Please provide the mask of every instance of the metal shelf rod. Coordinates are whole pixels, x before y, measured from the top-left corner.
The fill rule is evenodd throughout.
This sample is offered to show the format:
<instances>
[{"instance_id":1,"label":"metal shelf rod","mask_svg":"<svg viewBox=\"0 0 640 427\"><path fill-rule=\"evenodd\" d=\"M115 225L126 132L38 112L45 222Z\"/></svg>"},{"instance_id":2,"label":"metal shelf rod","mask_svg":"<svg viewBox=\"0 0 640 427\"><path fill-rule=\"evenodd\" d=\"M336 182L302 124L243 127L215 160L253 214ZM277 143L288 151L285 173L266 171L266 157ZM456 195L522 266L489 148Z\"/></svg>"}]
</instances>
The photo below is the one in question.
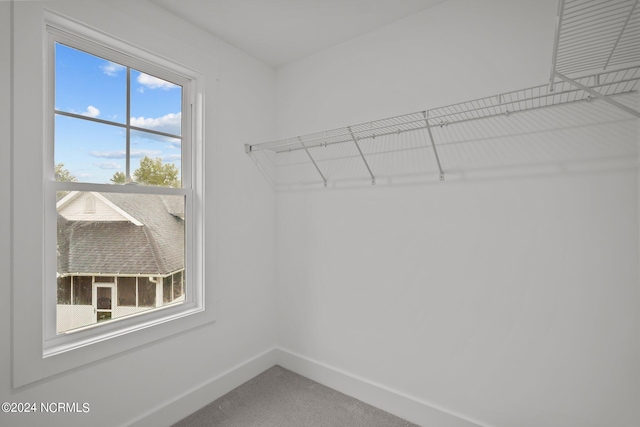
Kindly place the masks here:
<instances>
[{"instance_id":1,"label":"metal shelf rod","mask_svg":"<svg viewBox=\"0 0 640 427\"><path fill-rule=\"evenodd\" d=\"M309 151L300 137L299 136L300 143L316 169L323 181L325 189L327 186L327 181L325 177L319 168L313 157L310 153Z\"/></svg>"},{"instance_id":2,"label":"metal shelf rod","mask_svg":"<svg viewBox=\"0 0 640 427\"><path fill-rule=\"evenodd\" d=\"M315 140L307 140L305 147L297 146L300 143L288 143L277 146L265 147L260 147L260 145L254 145L249 148L254 152L264 150L274 151L276 153L281 153L306 149L329 146L337 144L341 144L349 141L352 139L340 139L326 143L324 140L317 139ZM498 116L540 109L568 103L586 101L590 98L584 98L569 100L567 96L565 99L558 103L545 104L534 107L529 107L525 109L515 109L501 114L493 115L476 116L436 125L440 127L445 126L458 124L485 119ZM364 137L364 138L381 137L415 131L425 129L425 126L412 128L398 131L396 130L380 133ZM546 97L560 97L563 95L568 95L575 94L581 91L579 88L571 91L552 93ZM515 101L512 103L519 103L525 101ZM295 147L287 147L295 144ZM449 115L454 115L457 113L453 113ZM614 96L619 94L615 94L610 96Z\"/></svg>"},{"instance_id":3,"label":"metal shelf rod","mask_svg":"<svg viewBox=\"0 0 640 427\"><path fill-rule=\"evenodd\" d=\"M553 98L579 94L583 89L572 87L571 88L513 100L512 92L488 98L498 98L502 101L495 105L488 105L466 110L460 110L460 104L430 110L428 119L431 126L441 126L500 115L519 111L533 109L529 106L521 107L523 103L537 101L541 104L543 100L552 100L551 104L545 103L542 107L559 104ZM355 137L363 134L367 137L391 135L425 128L424 119L417 119L402 122L398 122L356 131L351 127L351 132ZM350 133L337 133L329 137L321 137L305 140L306 146L308 148L346 142L352 139ZM266 146L256 145L251 147L253 151L263 149L283 151L302 149L299 145L299 140L293 142L285 140L279 144L270 143ZM606 81L599 84L588 85L593 89L625 83L634 83L640 81L640 74L636 77L632 77L615 81ZM613 72L604 73L584 77L579 80L595 80L599 77ZM437 113L438 110L455 109L455 111L446 113ZM531 88L531 91L545 89L547 85ZM440 123L432 123L439 119L451 119ZM622 71L636 70L638 67L634 67ZM405 116L398 116L392 119L399 119ZM511 100L502 100L509 97ZM508 107L517 107L509 110ZM560 101L564 103L573 101ZM337 140L329 142L332 138ZM290 145L293 148L285 148ZM400 130L399 127L406 127ZM561 82L555 84L565 84Z\"/></svg>"},{"instance_id":4,"label":"metal shelf rod","mask_svg":"<svg viewBox=\"0 0 640 427\"><path fill-rule=\"evenodd\" d=\"M351 129L351 127L348 127L349 132L353 141L354 142L361 157L371 177L372 181L372 185L375 185L376 182L374 174L373 174L369 165L358 143L358 142Z\"/></svg>"},{"instance_id":5,"label":"metal shelf rod","mask_svg":"<svg viewBox=\"0 0 640 427\"><path fill-rule=\"evenodd\" d=\"M571 100L565 99L560 103L546 104L521 110L514 110L509 112L509 115L547 108L569 103L580 102L588 102L593 98L584 98ZM319 142L309 146L309 141L307 141L307 149L330 146L344 143L350 141L350 140L338 140L330 142ZM453 122L449 122L441 126L453 125L481 120L483 120L495 116L479 116ZM425 129L424 125L423 127L404 130L399 132L396 131L379 134L375 134L375 137L380 137L399 134L421 130ZM297 147L293 148L285 148L275 152L276 154L302 150L302 147ZM266 148L259 148L255 145L251 147L251 151L270 150ZM562 93L556 93L548 96L558 96L571 93L569 92L564 92ZM623 93L608 95L610 97L625 94ZM570 92L573 92L580 92L579 88Z\"/></svg>"},{"instance_id":6,"label":"metal shelf rod","mask_svg":"<svg viewBox=\"0 0 640 427\"><path fill-rule=\"evenodd\" d=\"M606 69L616 49L625 30L629 22L638 3L638 0L636 0L634 3L620 32L612 50L603 68Z\"/></svg>"},{"instance_id":7,"label":"metal shelf rod","mask_svg":"<svg viewBox=\"0 0 640 427\"><path fill-rule=\"evenodd\" d=\"M639 112L616 101L588 87L583 85L578 82L567 77L561 74L556 72L554 75L561 79L600 99L629 113L639 118L640 118L640 112Z\"/></svg>"},{"instance_id":8,"label":"metal shelf rod","mask_svg":"<svg viewBox=\"0 0 640 427\"><path fill-rule=\"evenodd\" d=\"M554 43L552 56L551 73L549 83L549 88L552 93L554 90L554 81L557 64L559 43L560 39L560 35L562 27L562 21L564 10L565 0L559 0L557 17L556 26L556 30L554 38Z\"/></svg>"},{"instance_id":9,"label":"metal shelf rod","mask_svg":"<svg viewBox=\"0 0 640 427\"><path fill-rule=\"evenodd\" d=\"M435 144L435 143L428 120L428 111L424 111L426 112L423 112L425 119L425 123L434 153L439 171L439 177L440 181L444 181L444 174L439 157Z\"/></svg>"}]
</instances>

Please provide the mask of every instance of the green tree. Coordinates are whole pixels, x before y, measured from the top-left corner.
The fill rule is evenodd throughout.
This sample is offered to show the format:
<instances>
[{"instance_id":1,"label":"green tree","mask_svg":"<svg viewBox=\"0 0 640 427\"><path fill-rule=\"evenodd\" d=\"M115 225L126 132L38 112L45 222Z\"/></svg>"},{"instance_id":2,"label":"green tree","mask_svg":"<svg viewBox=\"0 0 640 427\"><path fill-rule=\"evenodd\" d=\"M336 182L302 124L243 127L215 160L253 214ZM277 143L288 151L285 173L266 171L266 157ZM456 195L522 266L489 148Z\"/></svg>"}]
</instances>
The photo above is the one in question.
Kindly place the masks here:
<instances>
[{"instance_id":1,"label":"green tree","mask_svg":"<svg viewBox=\"0 0 640 427\"><path fill-rule=\"evenodd\" d=\"M55 165L54 174L55 172L55 179L56 181L67 182L75 181L77 180L75 176L71 175L71 173L65 168L63 163L59 163Z\"/></svg>"},{"instance_id":2,"label":"green tree","mask_svg":"<svg viewBox=\"0 0 640 427\"><path fill-rule=\"evenodd\" d=\"M122 184L126 183L126 176L124 172L118 171L116 172L115 172L113 176L110 180L112 183L117 184Z\"/></svg>"},{"instance_id":3,"label":"green tree","mask_svg":"<svg viewBox=\"0 0 640 427\"><path fill-rule=\"evenodd\" d=\"M140 160L140 167L133 173L136 182L146 185L150 185L170 187L177 187L181 184L178 178L179 172L176 166L171 163L163 163L160 157L156 157L154 160L146 156Z\"/></svg>"},{"instance_id":4,"label":"green tree","mask_svg":"<svg viewBox=\"0 0 640 427\"><path fill-rule=\"evenodd\" d=\"M63 163L59 163L54 166L55 181L69 182L76 181L76 177L74 176L65 168ZM69 191L56 191L56 200L58 201L64 197Z\"/></svg>"}]
</instances>

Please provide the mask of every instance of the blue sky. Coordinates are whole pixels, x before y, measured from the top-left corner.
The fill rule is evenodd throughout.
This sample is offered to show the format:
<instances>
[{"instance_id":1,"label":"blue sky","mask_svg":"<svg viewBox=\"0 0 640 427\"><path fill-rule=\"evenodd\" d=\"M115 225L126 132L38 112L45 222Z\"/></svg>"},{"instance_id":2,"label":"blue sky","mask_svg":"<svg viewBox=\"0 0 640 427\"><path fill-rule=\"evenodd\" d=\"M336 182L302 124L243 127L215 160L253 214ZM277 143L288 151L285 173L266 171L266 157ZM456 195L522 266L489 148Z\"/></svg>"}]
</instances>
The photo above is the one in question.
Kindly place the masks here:
<instances>
[{"instance_id":1,"label":"blue sky","mask_svg":"<svg viewBox=\"0 0 640 427\"><path fill-rule=\"evenodd\" d=\"M56 54L55 109L121 124L126 124L126 68L120 65L61 44L56 44ZM62 163L80 182L107 183L116 171L125 172L126 133L124 128L56 114L55 125L55 164ZM174 135L181 135L181 112L182 88L131 68L131 124L138 127L164 132ZM153 158L160 157L166 163L173 163L181 170L181 142L179 138L170 138L140 131L131 131L131 174L139 165L139 160L146 155Z\"/></svg>"}]
</instances>

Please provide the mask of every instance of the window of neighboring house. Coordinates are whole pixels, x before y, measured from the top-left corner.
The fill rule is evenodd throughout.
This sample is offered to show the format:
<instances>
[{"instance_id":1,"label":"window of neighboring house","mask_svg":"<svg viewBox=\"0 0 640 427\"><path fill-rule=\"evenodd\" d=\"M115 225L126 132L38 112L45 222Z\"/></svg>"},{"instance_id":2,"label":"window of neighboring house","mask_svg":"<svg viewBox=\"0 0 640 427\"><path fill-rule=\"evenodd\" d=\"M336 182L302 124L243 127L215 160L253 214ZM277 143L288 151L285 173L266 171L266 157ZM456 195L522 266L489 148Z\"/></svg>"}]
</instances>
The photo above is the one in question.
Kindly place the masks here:
<instances>
[{"instance_id":1,"label":"window of neighboring house","mask_svg":"<svg viewBox=\"0 0 640 427\"><path fill-rule=\"evenodd\" d=\"M183 281L184 273L183 271L179 271L169 276L163 278L163 301L166 303L171 302L179 298L184 295Z\"/></svg>"},{"instance_id":2,"label":"window of neighboring house","mask_svg":"<svg viewBox=\"0 0 640 427\"><path fill-rule=\"evenodd\" d=\"M45 345L73 348L74 338L59 336L78 331L85 343L87 335L100 337L100 328L143 312L163 312L146 318L135 316L131 321L121 322L123 333L164 320L164 316L182 316L184 312L198 312L202 306L201 283L184 281L184 270L193 270L200 256L192 232L200 227L194 215L201 209L194 198L194 192L200 188L202 176L193 163L193 131L194 77L185 76L165 60L149 61L104 45L49 27L50 43L52 100L48 176L52 177L48 190L55 201L55 230L56 275L50 283L57 282L57 293L45 292L45 314L59 306L55 325L45 325ZM175 302L186 305L181 309L174 306L163 311L163 305ZM101 325L89 333L86 326ZM107 330L112 335L119 330L114 326ZM93 312L88 312L81 306L93 306ZM132 277L120 276L124 271Z\"/></svg>"},{"instance_id":3,"label":"window of neighboring house","mask_svg":"<svg viewBox=\"0 0 640 427\"><path fill-rule=\"evenodd\" d=\"M117 279L118 307L156 307L156 284L150 281L150 277L118 277Z\"/></svg>"},{"instance_id":4,"label":"window of neighboring house","mask_svg":"<svg viewBox=\"0 0 640 427\"><path fill-rule=\"evenodd\" d=\"M173 293L172 280L172 276L168 276L163 278L163 302L166 303L173 301Z\"/></svg>"},{"instance_id":5,"label":"window of neighboring house","mask_svg":"<svg viewBox=\"0 0 640 427\"><path fill-rule=\"evenodd\" d=\"M71 293L72 288L71 285L71 276L64 276L58 277L57 284L57 304L64 305L70 305L72 300Z\"/></svg>"},{"instance_id":6,"label":"window of neighboring house","mask_svg":"<svg viewBox=\"0 0 640 427\"><path fill-rule=\"evenodd\" d=\"M156 303L156 287L155 283L150 282L149 277L138 277L138 307L154 307Z\"/></svg>"},{"instance_id":7,"label":"window of neighboring house","mask_svg":"<svg viewBox=\"0 0 640 427\"><path fill-rule=\"evenodd\" d=\"M178 298L182 296L184 293L183 283L184 277L184 273L185 272L181 271L176 273L173 276L173 290L174 298Z\"/></svg>"},{"instance_id":8,"label":"window of neighboring house","mask_svg":"<svg viewBox=\"0 0 640 427\"><path fill-rule=\"evenodd\" d=\"M95 213L95 198L92 196L90 196L86 198L85 203L85 213L86 213L90 214Z\"/></svg>"},{"instance_id":9,"label":"window of neighboring house","mask_svg":"<svg viewBox=\"0 0 640 427\"><path fill-rule=\"evenodd\" d=\"M91 276L74 276L73 279L73 286L72 290L73 294L73 305L92 305L92 286L93 282Z\"/></svg>"},{"instance_id":10,"label":"window of neighboring house","mask_svg":"<svg viewBox=\"0 0 640 427\"><path fill-rule=\"evenodd\" d=\"M118 306L127 307L137 307L136 286L136 277L119 277L117 281L117 296Z\"/></svg>"}]
</instances>

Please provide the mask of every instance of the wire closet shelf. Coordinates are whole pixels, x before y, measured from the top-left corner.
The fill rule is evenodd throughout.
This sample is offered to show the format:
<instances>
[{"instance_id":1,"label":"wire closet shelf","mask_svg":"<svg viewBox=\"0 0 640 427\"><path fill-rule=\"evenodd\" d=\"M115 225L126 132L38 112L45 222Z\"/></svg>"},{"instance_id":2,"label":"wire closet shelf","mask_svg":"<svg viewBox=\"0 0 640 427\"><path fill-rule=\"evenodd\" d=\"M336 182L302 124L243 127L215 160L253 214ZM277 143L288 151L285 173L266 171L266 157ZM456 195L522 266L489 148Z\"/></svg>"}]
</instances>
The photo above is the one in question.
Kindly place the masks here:
<instances>
[{"instance_id":1,"label":"wire closet shelf","mask_svg":"<svg viewBox=\"0 0 640 427\"><path fill-rule=\"evenodd\" d=\"M597 99L601 99L639 118L639 112L614 100L615 96L633 92L640 81L640 13L639 0L579 0L567 1L561 0L559 4L550 83L542 85L421 111L344 127L246 146L245 151L252 156L263 172L276 170L282 165L291 164L285 158L299 153L296 162L304 160L307 168L316 177L315 182L327 184L327 178L323 170L328 158L319 153L318 148L345 145L350 147L350 156L359 158L372 183L376 184L376 171L372 168L362 147L375 139L424 130L426 137L423 145L431 147L439 173L440 181L444 179L445 172L442 166L432 128L459 124L543 108ZM264 173L274 186L278 187L278 173Z\"/></svg>"},{"instance_id":2,"label":"wire closet shelf","mask_svg":"<svg viewBox=\"0 0 640 427\"><path fill-rule=\"evenodd\" d=\"M640 60L640 7L637 0L560 0L559 5L552 61L551 83L557 77L557 73L564 75L575 75L580 73L610 70L614 67L622 67L637 64Z\"/></svg>"}]
</instances>

